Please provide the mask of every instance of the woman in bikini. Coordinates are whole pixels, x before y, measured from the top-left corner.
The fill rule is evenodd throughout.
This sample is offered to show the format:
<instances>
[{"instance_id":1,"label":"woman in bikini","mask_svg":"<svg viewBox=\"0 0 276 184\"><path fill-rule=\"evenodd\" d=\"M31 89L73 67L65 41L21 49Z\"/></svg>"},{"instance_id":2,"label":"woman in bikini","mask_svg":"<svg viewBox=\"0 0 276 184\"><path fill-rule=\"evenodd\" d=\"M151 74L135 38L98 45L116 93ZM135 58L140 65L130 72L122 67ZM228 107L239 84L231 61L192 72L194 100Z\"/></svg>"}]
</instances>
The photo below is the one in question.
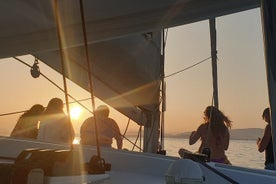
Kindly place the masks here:
<instances>
[{"instance_id":1,"label":"woman in bikini","mask_svg":"<svg viewBox=\"0 0 276 184\"><path fill-rule=\"evenodd\" d=\"M229 139L230 137L228 128L231 128L231 120L220 111L220 110L213 106L209 106L205 109L204 113L204 117L205 123L201 124L196 131L193 131L190 136L189 140L189 144L192 145L196 143L200 138L201 140L201 144L199 148L198 152L201 153L203 152L204 148L209 148L211 153L210 154L210 161L215 162L217 162L227 164L231 164L227 158L227 157L224 152L228 149L229 143ZM181 156L181 148L179 152Z\"/></svg>"}]
</instances>

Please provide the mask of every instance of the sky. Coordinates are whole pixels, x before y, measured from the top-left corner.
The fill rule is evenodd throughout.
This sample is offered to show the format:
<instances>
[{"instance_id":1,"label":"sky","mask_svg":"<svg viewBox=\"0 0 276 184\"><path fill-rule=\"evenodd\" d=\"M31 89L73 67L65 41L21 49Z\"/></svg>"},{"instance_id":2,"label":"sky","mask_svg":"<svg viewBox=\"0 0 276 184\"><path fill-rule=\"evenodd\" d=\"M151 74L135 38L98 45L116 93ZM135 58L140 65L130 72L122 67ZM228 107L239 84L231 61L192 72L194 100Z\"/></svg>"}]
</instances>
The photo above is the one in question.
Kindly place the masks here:
<instances>
[{"instance_id":1,"label":"sky","mask_svg":"<svg viewBox=\"0 0 276 184\"><path fill-rule=\"evenodd\" d=\"M218 82L219 108L233 121L233 125L232 129L249 128L263 128L265 125L261 117L263 109L268 106L268 101L261 25L260 12L260 8L248 11L221 17L216 19L218 62ZM210 59L197 66L176 75L166 78L167 92L166 92L165 133L175 133L188 132L196 129L203 121L203 112L206 106L212 105L212 86L211 61ZM0 114L25 110L29 109L34 104L39 103L46 106L49 100L54 97L59 97L64 99L64 94L47 80L42 77L35 79L31 77L29 68L15 60L10 58L0 60L0 81L1 85L0 108ZM210 57L210 40L209 25L208 20L196 23L168 29L168 36L166 42L165 75L169 75L199 62L206 58ZM0 135L5 135L9 134L16 122L20 114L5 116L0 116L0 122L1 126ZM62 77L44 64L40 62L39 65L41 72L63 88ZM68 92L77 99L87 99L91 95L68 80ZM111 112L110 116L117 121L121 131L124 132L127 126L128 119L111 108ZM76 133L78 133L81 125L84 120L92 114L83 109L80 117L72 120ZM19 58L31 65L32 65L35 59L31 56L20 56ZM129 131L134 132L138 132L139 126L131 121ZM91 109L91 101L87 100L83 104ZM96 99L96 106L104 103ZM71 103L71 108L76 105Z\"/></svg>"},{"instance_id":2,"label":"sky","mask_svg":"<svg viewBox=\"0 0 276 184\"><path fill-rule=\"evenodd\" d=\"M233 129L246 128L264 128L264 124L261 116L263 110L268 104L268 96L266 80L265 65L263 49L260 8L253 10L221 17L216 19L218 67L218 83L219 107L233 122ZM206 106L211 105L212 99L212 85L211 60L201 64L180 74L167 78L167 111L166 115L167 119L167 130L174 132L181 130L184 131L194 130L199 124L203 122L203 112ZM210 56L210 44L209 21L201 22L170 29L167 43L166 58L166 74L168 75L174 72L192 65Z\"/></svg>"}]
</instances>

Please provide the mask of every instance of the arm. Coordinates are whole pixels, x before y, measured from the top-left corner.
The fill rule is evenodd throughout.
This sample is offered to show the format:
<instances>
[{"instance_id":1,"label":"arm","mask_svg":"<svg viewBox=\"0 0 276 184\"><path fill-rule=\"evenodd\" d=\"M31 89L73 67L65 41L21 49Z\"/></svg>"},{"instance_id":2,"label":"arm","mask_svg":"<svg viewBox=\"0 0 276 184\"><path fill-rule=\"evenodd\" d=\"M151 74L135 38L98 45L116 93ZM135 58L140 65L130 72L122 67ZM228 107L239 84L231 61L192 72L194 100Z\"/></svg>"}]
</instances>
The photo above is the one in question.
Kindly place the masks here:
<instances>
[{"instance_id":1,"label":"arm","mask_svg":"<svg viewBox=\"0 0 276 184\"><path fill-rule=\"evenodd\" d=\"M265 128L263 137L260 139L259 138L257 142L258 150L259 152L263 152L267 146L270 140L271 136L271 128L269 124L265 127Z\"/></svg>"},{"instance_id":2,"label":"arm","mask_svg":"<svg viewBox=\"0 0 276 184\"><path fill-rule=\"evenodd\" d=\"M80 128L80 144L82 144L86 142L85 140L84 129L84 125L86 124L83 123Z\"/></svg>"},{"instance_id":3,"label":"arm","mask_svg":"<svg viewBox=\"0 0 276 184\"><path fill-rule=\"evenodd\" d=\"M13 130L12 131L10 136L16 137L20 137L23 135L21 135L23 131L23 123L24 123L22 119L23 118L19 118Z\"/></svg>"},{"instance_id":4,"label":"arm","mask_svg":"<svg viewBox=\"0 0 276 184\"><path fill-rule=\"evenodd\" d=\"M115 121L114 121L113 125L114 137L116 141L117 145L118 150L119 149L122 149L123 142L122 139L122 135L121 135L119 127Z\"/></svg>"},{"instance_id":5,"label":"arm","mask_svg":"<svg viewBox=\"0 0 276 184\"><path fill-rule=\"evenodd\" d=\"M70 131L70 133L69 131L71 138L72 142L72 144L75 138L75 133L72 123L69 124L70 128L69 126Z\"/></svg>"},{"instance_id":6,"label":"arm","mask_svg":"<svg viewBox=\"0 0 276 184\"><path fill-rule=\"evenodd\" d=\"M70 123L70 119L68 117L64 117L64 118L60 120L57 123L61 126L56 126L60 131L60 140L62 140L64 142L71 144L73 143L75 136L74 130L71 121Z\"/></svg>"},{"instance_id":7,"label":"arm","mask_svg":"<svg viewBox=\"0 0 276 184\"><path fill-rule=\"evenodd\" d=\"M94 138L93 135L94 135L92 131L91 131L89 126L91 122L90 123L91 119L92 118L87 118L82 124L80 128L80 143L83 144L89 144L91 143L91 137L93 137L92 139Z\"/></svg>"},{"instance_id":8,"label":"arm","mask_svg":"<svg viewBox=\"0 0 276 184\"><path fill-rule=\"evenodd\" d=\"M191 132L191 134L189 138L189 144L192 145L196 143L201 136L202 134L202 129L203 125L204 124L200 125L196 131Z\"/></svg>"},{"instance_id":9,"label":"arm","mask_svg":"<svg viewBox=\"0 0 276 184\"><path fill-rule=\"evenodd\" d=\"M230 136L228 128L227 127L226 137L225 144L225 148L223 149L228 150L229 144Z\"/></svg>"}]
</instances>

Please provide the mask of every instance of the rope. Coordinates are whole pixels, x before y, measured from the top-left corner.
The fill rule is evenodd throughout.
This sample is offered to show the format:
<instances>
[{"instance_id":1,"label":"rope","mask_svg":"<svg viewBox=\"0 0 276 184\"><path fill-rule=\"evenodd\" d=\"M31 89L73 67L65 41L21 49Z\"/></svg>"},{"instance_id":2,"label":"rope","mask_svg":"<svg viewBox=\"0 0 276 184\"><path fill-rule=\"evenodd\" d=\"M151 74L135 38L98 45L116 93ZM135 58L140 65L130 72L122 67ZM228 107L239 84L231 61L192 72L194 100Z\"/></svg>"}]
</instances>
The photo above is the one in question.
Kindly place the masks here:
<instances>
[{"instance_id":1,"label":"rope","mask_svg":"<svg viewBox=\"0 0 276 184\"><path fill-rule=\"evenodd\" d=\"M183 154L181 154L179 153L182 159L183 158L190 159L202 165L208 169L209 170L213 172L223 178L229 182L233 184L237 184L239 183L226 175L222 173L216 169L208 165L205 161L206 160L205 157L203 162L202 157L205 154L201 155L203 154L195 154L192 152L188 150L184 149L182 150L184 150Z\"/></svg>"},{"instance_id":2,"label":"rope","mask_svg":"<svg viewBox=\"0 0 276 184\"><path fill-rule=\"evenodd\" d=\"M93 88L92 75L90 63L89 52L88 53L87 37L85 21L83 5L83 0L80 0L80 8L81 18L82 26L83 36L85 49L86 61L88 70L89 84L91 97L92 103L92 107L94 113L95 111L95 105L94 92ZM100 148L97 124L97 116L95 112L94 115L94 123L96 136L97 150L97 154L100 159L101 157Z\"/></svg>"},{"instance_id":3,"label":"rope","mask_svg":"<svg viewBox=\"0 0 276 184\"><path fill-rule=\"evenodd\" d=\"M223 178L232 184L239 184L239 183L226 175L220 172L216 169L210 166L204 162L197 158L193 156L192 156L196 162L200 163L202 165L211 171Z\"/></svg>"},{"instance_id":4,"label":"rope","mask_svg":"<svg viewBox=\"0 0 276 184\"><path fill-rule=\"evenodd\" d=\"M63 44L61 38L62 40L61 31L61 23L59 18L60 18L58 13L59 9L58 4L58 0L55 0L54 3L54 10L55 18L57 29L59 47L61 63L62 73L63 82L65 94L66 107L68 116L69 125L68 126L68 130L67 130L72 136L73 134L71 127L71 121L70 112L69 101L68 97L67 84L65 76L65 62L64 49ZM73 137L70 138L72 138L71 143L71 150L73 150Z\"/></svg>"}]
</instances>

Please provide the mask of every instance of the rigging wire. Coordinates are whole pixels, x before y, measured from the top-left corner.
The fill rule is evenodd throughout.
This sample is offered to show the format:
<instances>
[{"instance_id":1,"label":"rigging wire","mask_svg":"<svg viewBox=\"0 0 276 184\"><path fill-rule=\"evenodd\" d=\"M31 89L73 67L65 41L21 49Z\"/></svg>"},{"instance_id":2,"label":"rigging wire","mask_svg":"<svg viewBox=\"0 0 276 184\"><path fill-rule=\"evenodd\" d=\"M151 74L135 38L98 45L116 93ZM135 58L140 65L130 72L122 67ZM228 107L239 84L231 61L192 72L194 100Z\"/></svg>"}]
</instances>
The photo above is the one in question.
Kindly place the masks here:
<instances>
[{"instance_id":1,"label":"rigging wire","mask_svg":"<svg viewBox=\"0 0 276 184\"><path fill-rule=\"evenodd\" d=\"M0 114L0 117L3 116L17 114L26 112L29 110L20 110L22 111L18 111L5 113ZM85 98L87 99L82 99L77 101L69 102L69 104L75 103L79 103L77 104L82 105L82 104L78 102L90 100L90 98ZM87 110L91 113L92 113L88 108Z\"/></svg>"},{"instance_id":2,"label":"rigging wire","mask_svg":"<svg viewBox=\"0 0 276 184\"><path fill-rule=\"evenodd\" d=\"M139 137L141 137L141 129L142 131L141 127L142 126L140 126L136 139L134 143L136 144L133 144L133 146L132 150L133 152L135 145L137 147L136 145ZM140 149L140 151L144 151L142 149L138 147ZM141 142L141 141L140 140L140 142ZM141 146L140 145L140 147L141 147Z\"/></svg>"},{"instance_id":3,"label":"rigging wire","mask_svg":"<svg viewBox=\"0 0 276 184\"><path fill-rule=\"evenodd\" d=\"M85 109L92 114L95 114L80 102L84 101L91 100L91 98L87 98L78 100L74 98L74 97L69 94L67 95L74 100L73 102L69 102L69 104L76 103L77 103ZM129 119L127 127L124 134L122 135L121 136L133 145L138 148L138 149L143 151L141 147L137 146L136 143L133 142L125 136L127 130L129 125L130 119ZM53 81L40 71L40 75L42 76L52 84L62 91L63 92L65 91ZM16 114L23 113L29 110L20 110L22 111L18 111L5 113L0 114L0 117L3 116ZM32 66L20 59L16 57L13 57L14 59L27 66L31 68Z\"/></svg>"},{"instance_id":4,"label":"rigging wire","mask_svg":"<svg viewBox=\"0 0 276 184\"><path fill-rule=\"evenodd\" d=\"M77 103L89 112L93 114L94 113L87 108L87 107L80 103L78 102L83 101L91 99L90 98L79 100L75 99L74 97L69 94L67 95L74 100L74 102L70 102L68 103L72 103L76 102ZM63 92L65 93L64 89L63 89L54 82L40 71L40 75L42 76L52 84L62 91ZM31 68L32 66L28 64L22 60L16 57L13 57L14 59L27 66ZM25 111L21 111L17 113L24 112L25 112ZM8 115L10 114L8 113L7 113Z\"/></svg>"},{"instance_id":5,"label":"rigging wire","mask_svg":"<svg viewBox=\"0 0 276 184\"><path fill-rule=\"evenodd\" d=\"M129 117L128 122L123 135L121 136L125 137L125 135L128 129L130 123L130 119Z\"/></svg>"},{"instance_id":6,"label":"rigging wire","mask_svg":"<svg viewBox=\"0 0 276 184\"><path fill-rule=\"evenodd\" d=\"M132 152L135 146L137 148L141 151L143 151L143 149L142 149L140 145L140 147L136 145L137 144L128 139L125 135L128 129L130 123L130 119L129 117L127 125L125 129L124 134L121 134L121 136L133 145ZM139 136L139 133L138 134Z\"/></svg>"},{"instance_id":7,"label":"rigging wire","mask_svg":"<svg viewBox=\"0 0 276 184\"><path fill-rule=\"evenodd\" d=\"M3 116L11 115L16 114L23 113L29 110L24 110L20 111L12 112L0 114L0 117Z\"/></svg>"},{"instance_id":8,"label":"rigging wire","mask_svg":"<svg viewBox=\"0 0 276 184\"><path fill-rule=\"evenodd\" d=\"M163 78L168 78L172 76L185 71L198 65L212 58L211 57L210 55L209 57L202 60L190 66L178 71L168 75Z\"/></svg>"}]
</instances>

